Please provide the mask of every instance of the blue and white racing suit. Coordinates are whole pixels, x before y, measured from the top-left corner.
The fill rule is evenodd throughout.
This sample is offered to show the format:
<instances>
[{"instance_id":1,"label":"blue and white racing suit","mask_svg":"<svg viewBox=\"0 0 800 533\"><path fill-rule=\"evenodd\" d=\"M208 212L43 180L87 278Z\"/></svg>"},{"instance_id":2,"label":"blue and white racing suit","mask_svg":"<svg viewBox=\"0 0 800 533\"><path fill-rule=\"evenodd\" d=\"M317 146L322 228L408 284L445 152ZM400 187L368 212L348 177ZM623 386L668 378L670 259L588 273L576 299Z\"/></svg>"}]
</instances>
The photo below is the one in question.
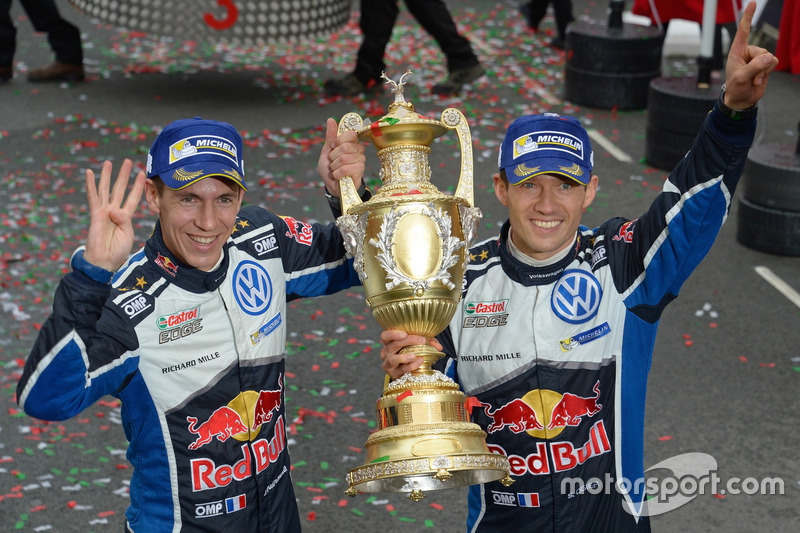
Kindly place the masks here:
<instances>
[{"instance_id":1,"label":"blue and white racing suit","mask_svg":"<svg viewBox=\"0 0 800 533\"><path fill-rule=\"evenodd\" d=\"M47 420L63 420L76 415L107 394L121 399L123 428L130 443L127 455L134 468L130 488L131 503L126 513L128 531L150 533L182 532L300 532L299 517L290 475L290 461L287 449L284 396L285 382L286 302L297 298L329 294L360 283L345 253L340 232L332 225L310 224L253 206L241 208L234 231L224 246L222 264L208 273L180 263L164 245L159 224L142 249L131 256L109 285L95 281L80 269L65 275L56 290L52 314L42 328L18 386L18 401L28 415Z\"/></svg>"},{"instance_id":2,"label":"blue and white racing suit","mask_svg":"<svg viewBox=\"0 0 800 533\"><path fill-rule=\"evenodd\" d=\"M636 220L611 219L594 229L580 226L575 245L565 258L547 267L532 267L513 258L507 247L509 228L507 221L499 236L474 246L466 274L462 301L447 330L439 336L447 356L447 372L481 405L471 411L475 422L487 431L489 448L508 457L515 483L508 488L497 482L470 487L467 529L470 533L502 531L608 533L649 531L649 522L643 509L643 434L646 386L659 319L666 305L677 296L681 285L709 251L726 217L754 135L755 119L734 121L713 108L692 148L671 174L650 208ZM618 491L614 483L631 490Z\"/></svg>"}]
</instances>

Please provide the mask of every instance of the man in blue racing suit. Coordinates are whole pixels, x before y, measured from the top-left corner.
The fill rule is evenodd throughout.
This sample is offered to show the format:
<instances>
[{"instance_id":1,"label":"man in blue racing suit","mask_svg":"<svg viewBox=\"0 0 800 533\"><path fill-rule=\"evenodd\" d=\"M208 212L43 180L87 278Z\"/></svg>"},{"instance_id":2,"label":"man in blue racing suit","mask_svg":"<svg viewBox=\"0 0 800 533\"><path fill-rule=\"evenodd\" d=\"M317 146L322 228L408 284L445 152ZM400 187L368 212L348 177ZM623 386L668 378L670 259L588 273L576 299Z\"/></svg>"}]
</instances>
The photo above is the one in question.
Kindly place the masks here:
<instances>
[{"instance_id":1,"label":"man in blue racing suit","mask_svg":"<svg viewBox=\"0 0 800 533\"><path fill-rule=\"evenodd\" d=\"M479 403L472 411L473 419L486 431L489 450L508 457L513 485L506 487L498 481L469 487L467 531L471 533L500 531L600 533L650 532L643 488L643 433L646 385L659 318L666 305L677 296L680 287L710 249L727 214L755 132L755 107L778 60L765 50L746 44L755 5L749 4L728 57L725 89L705 121L692 149L676 167L650 208L636 220L611 219L592 230L580 224L581 213L595 197L599 177L591 175L593 162L589 136L577 120L552 114L524 116L511 123L500 148L499 173L494 175L495 195L510 213L498 236L472 247L461 303L447 329L430 343L448 355L446 373ZM393 379L420 366L415 354L399 354L403 346L426 343L426 339L391 330L383 332L382 366Z\"/></svg>"},{"instance_id":2,"label":"man in blue racing suit","mask_svg":"<svg viewBox=\"0 0 800 533\"><path fill-rule=\"evenodd\" d=\"M240 134L230 124L196 118L174 121L158 135L148 155L147 174L140 172L126 195L132 163L126 159L111 187L112 163L105 162L97 185L92 171L87 171L86 186L91 219L86 244L72 256L72 271L63 277L54 295L53 312L40 331L18 386L18 402L28 415L47 420L63 420L76 415L106 394L121 399L123 427L130 445L126 455L133 466L126 531L139 533L198 532L300 532L300 522L291 480L284 414L286 302L297 298L329 294L358 283L337 228L276 215L258 206L241 207L246 186ZM338 179L349 174L359 187L364 169L364 149L352 131L337 137L336 123L330 118L317 169L331 195L338 196ZM152 234L140 250L130 255L135 239L131 221L144 191L150 210L159 217Z\"/></svg>"}]
</instances>

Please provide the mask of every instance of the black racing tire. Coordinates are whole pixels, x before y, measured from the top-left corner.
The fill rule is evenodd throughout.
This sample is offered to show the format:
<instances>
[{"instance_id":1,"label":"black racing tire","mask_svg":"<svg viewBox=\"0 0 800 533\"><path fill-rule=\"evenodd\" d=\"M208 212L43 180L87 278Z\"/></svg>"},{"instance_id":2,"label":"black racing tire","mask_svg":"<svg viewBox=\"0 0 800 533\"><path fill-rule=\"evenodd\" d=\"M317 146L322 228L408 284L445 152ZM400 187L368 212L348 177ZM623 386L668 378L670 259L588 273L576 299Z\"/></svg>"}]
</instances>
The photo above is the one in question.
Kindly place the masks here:
<instances>
[{"instance_id":1,"label":"black racing tire","mask_svg":"<svg viewBox=\"0 0 800 533\"><path fill-rule=\"evenodd\" d=\"M712 110L713 106L719 95L719 89L698 89L696 77L657 77L650 81L648 93L648 124L657 130L695 136L699 131L707 114Z\"/></svg>"},{"instance_id":2,"label":"black racing tire","mask_svg":"<svg viewBox=\"0 0 800 533\"><path fill-rule=\"evenodd\" d=\"M610 31L607 22L591 20L582 20L571 23L566 33L566 63L575 68L586 70L610 73L630 73L660 71L664 33L656 27L625 23L619 30Z\"/></svg>"},{"instance_id":3,"label":"black racing tire","mask_svg":"<svg viewBox=\"0 0 800 533\"><path fill-rule=\"evenodd\" d=\"M575 104L601 109L633 110L647 107L648 88L650 80L659 75L659 71L655 71L635 73L611 73L578 69L567 64L565 68L564 91L564 99Z\"/></svg>"},{"instance_id":4,"label":"black racing tire","mask_svg":"<svg viewBox=\"0 0 800 533\"><path fill-rule=\"evenodd\" d=\"M759 251L782 256L800 256L800 212L786 211L774 209L757 205L744 198L740 198L738 212L737 241L745 246Z\"/></svg>"},{"instance_id":5,"label":"black racing tire","mask_svg":"<svg viewBox=\"0 0 800 533\"><path fill-rule=\"evenodd\" d=\"M742 193L745 198L755 204L775 209L800 212L800 157L796 153L796 144L792 143L777 144L773 143L765 143L750 148L742 180Z\"/></svg>"},{"instance_id":6,"label":"black racing tire","mask_svg":"<svg viewBox=\"0 0 800 533\"><path fill-rule=\"evenodd\" d=\"M684 157L691 147L696 137L697 132L690 135L671 132L657 129L648 124L646 130L645 153L645 161L651 166L662 170L671 171L680 161Z\"/></svg>"}]
</instances>

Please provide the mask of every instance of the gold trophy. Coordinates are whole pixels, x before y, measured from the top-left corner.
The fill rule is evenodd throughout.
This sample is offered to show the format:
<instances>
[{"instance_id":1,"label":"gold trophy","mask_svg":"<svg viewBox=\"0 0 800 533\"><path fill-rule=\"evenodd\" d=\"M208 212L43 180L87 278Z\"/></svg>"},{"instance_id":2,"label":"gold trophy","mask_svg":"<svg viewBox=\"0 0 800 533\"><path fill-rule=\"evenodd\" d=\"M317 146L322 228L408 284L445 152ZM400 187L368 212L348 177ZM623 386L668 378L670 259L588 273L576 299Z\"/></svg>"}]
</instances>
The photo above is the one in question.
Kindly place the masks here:
<instances>
[{"instance_id":1,"label":"gold trophy","mask_svg":"<svg viewBox=\"0 0 800 533\"><path fill-rule=\"evenodd\" d=\"M362 203L350 178L340 180L342 216L336 219L366 293L366 302L380 326L430 338L442 332L453 317L461 296L469 249L474 242L481 213L474 204L471 138L465 116L457 109L446 109L439 120L422 117L402 95L408 71L397 82L382 76L392 86L395 99L387 115L368 125L355 112L343 116L338 131L355 130L361 140L370 140L378 150L382 188L369 200ZM423 491L458 487L497 480L510 484L508 459L488 451L485 432L470 420L467 398L454 381L431 367L443 354L427 344L403 349L423 356L421 368L384 385L383 395L376 403L378 429L366 441L367 458L365 464L349 471L347 495L354 496L359 492L407 492L414 502L424 498ZM430 181L431 172L428 159L432 142L451 128L457 131L461 152L461 174L454 196L442 194Z\"/></svg>"}]
</instances>

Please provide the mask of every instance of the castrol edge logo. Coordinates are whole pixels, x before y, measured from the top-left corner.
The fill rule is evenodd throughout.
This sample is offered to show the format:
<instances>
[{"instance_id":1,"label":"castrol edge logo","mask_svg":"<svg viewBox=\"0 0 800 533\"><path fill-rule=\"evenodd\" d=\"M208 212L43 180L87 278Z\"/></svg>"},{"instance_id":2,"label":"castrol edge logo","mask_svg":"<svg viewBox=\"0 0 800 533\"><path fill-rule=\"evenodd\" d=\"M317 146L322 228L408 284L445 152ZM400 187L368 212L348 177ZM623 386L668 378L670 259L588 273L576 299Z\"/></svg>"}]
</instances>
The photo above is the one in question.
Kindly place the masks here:
<instances>
[{"instance_id":1,"label":"castrol edge logo","mask_svg":"<svg viewBox=\"0 0 800 533\"><path fill-rule=\"evenodd\" d=\"M164 330L179 326L187 322L199 318L199 306L192 308L182 310L171 314L159 316L157 319L157 326L160 330Z\"/></svg>"},{"instance_id":2,"label":"castrol edge logo","mask_svg":"<svg viewBox=\"0 0 800 533\"><path fill-rule=\"evenodd\" d=\"M505 313L508 305L509 300L507 299L489 302L467 302L465 306L465 314L469 315L478 314L484 314L484 315Z\"/></svg>"},{"instance_id":3,"label":"castrol edge logo","mask_svg":"<svg viewBox=\"0 0 800 533\"><path fill-rule=\"evenodd\" d=\"M506 325L508 316L507 310L509 302L509 298L502 300L482 302L466 302L464 309L464 313L463 328L469 328L499 327Z\"/></svg>"}]
</instances>

